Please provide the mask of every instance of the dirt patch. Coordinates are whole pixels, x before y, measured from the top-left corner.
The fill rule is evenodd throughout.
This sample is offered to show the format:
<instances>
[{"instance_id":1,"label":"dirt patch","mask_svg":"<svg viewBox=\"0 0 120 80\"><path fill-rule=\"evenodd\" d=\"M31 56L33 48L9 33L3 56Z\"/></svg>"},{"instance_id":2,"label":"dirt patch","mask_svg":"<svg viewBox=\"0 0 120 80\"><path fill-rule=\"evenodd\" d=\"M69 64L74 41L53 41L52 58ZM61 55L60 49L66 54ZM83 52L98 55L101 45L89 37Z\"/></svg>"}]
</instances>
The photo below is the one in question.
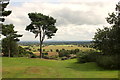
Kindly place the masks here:
<instances>
[{"instance_id":1,"label":"dirt patch","mask_svg":"<svg viewBox=\"0 0 120 80\"><path fill-rule=\"evenodd\" d=\"M40 67L27 67L27 68L24 73L29 74L40 74L42 70Z\"/></svg>"}]
</instances>

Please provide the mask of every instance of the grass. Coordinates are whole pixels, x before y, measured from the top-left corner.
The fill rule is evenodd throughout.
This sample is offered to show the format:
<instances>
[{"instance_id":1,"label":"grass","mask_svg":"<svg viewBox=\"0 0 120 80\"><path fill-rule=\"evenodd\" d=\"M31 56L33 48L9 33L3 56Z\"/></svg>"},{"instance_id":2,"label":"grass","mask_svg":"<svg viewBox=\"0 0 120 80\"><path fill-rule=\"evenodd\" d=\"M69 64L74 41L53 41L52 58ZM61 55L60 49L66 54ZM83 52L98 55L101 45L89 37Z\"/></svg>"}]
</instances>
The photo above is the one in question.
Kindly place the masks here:
<instances>
[{"instance_id":1,"label":"grass","mask_svg":"<svg viewBox=\"0 0 120 80\"><path fill-rule=\"evenodd\" d=\"M4 57L2 58L3 60L3 68L2 73L3 71L2 76L4 78L118 78L118 71L116 70L104 70L96 65L96 64L92 62L93 63L89 63L81 64L77 63L76 59L67 60L63 61L50 60L40 59L21 58L10 58Z\"/></svg>"}]
</instances>

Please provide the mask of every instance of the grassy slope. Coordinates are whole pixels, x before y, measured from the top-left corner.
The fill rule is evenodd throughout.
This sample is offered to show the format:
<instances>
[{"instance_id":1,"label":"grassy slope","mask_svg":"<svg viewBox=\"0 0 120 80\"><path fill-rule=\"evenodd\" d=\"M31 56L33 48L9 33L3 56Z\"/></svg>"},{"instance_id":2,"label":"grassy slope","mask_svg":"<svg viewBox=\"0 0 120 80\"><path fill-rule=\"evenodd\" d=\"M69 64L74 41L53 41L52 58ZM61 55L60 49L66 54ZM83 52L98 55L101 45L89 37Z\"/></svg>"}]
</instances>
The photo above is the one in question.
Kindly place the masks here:
<instances>
[{"instance_id":1,"label":"grassy slope","mask_svg":"<svg viewBox=\"0 0 120 80\"><path fill-rule=\"evenodd\" d=\"M3 58L3 77L6 78L117 78L118 76L118 71L115 71L103 70L97 66L96 65L95 63L90 63L80 64L76 63L76 60L75 59L63 61L47 60L35 59L19 58Z\"/></svg>"}]
</instances>

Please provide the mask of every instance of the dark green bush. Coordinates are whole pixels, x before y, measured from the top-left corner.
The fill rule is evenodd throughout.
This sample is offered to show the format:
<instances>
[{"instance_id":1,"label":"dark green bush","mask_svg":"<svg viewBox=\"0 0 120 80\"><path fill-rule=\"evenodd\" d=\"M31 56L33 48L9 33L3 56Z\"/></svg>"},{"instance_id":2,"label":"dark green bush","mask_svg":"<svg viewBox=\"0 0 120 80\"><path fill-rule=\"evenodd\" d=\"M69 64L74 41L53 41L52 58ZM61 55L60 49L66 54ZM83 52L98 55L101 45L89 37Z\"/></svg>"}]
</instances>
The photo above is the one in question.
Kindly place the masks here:
<instances>
[{"instance_id":1,"label":"dark green bush","mask_svg":"<svg viewBox=\"0 0 120 80\"><path fill-rule=\"evenodd\" d=\"M20 46L19 46L18 50L19 48L19 54L13 56L16 57L28 57L35 56L32 52L28 51Z\"/></svg>"},{"instance_id":2,"label":"dark green bush","mask_svg":"<svg viewBox=\"0 0 120 80\"><path fill-rule=\"evenodd\" d=\"M58 60L59 56L55 55L53 56L49 56L46 55L42 57L46 59L51 59Z\"/></svg>"},{"instance_id":3,"label":"dark green bush","mask_svg":"<svg viewBox=\"0 0 120 80\"><path fill-rule=\"evenodd\" d=\"M91 62L96 62L96 59L100 54L101 56L100 52L96 52L95 50L89 50L87 51L78 53L77 58L78 62L82 63Z\"/></svg>"},{"instance_id":4,"label":"dark green bush","mask_svg":"<svg viewBox=\"0 0 120 80\"><path fill-rule=\"evenodd\" d=\"M30 58L37 58L40 57L34 54L31 54Z\"/></svg>"},{"instance_id":5,"label":"dark green bush","mask_svg":"<svg viewBox=\"0 0 120 80\"><path fill-rule=\"evenodd\" d=\"M68 58L64 56L64 57L61 58L61 60L66 60L70 58Z\"/></svg>"},{"instance_id":6,"label":"dark green bush","mask_svg":"<svg viewBox=\"0 0 120 80\"><path fill-rule=\"evenodd\" d=\"M110 56L106 55L101 55L103 56L99 56L96 60L96 63L101 67L105 68L106 69L120 69L120 58L119 60L120 55L108 55Z\"/></svg>"}]
</instances>

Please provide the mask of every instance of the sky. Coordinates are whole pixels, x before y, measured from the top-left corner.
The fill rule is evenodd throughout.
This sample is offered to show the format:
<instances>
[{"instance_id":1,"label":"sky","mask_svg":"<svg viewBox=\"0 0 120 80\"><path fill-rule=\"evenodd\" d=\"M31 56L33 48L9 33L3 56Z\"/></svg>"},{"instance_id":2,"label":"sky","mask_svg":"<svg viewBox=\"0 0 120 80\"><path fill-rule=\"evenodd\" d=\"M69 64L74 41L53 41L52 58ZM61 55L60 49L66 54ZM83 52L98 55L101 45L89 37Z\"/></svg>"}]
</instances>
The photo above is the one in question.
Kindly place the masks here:
<instances>
[{"instance_id":1,"label":"sky","mask_svg":"<svg viewBox=\"0 0 120 80\"><path fill-rule=\"evenodd\" d=\"M35 34L25 30L26 26L30 24L31 22L28 16L28 13L35 12L40 13L51 16L57 20L56 25L56 26L58 29L58 30L54 36L50 39L48 40L46 37L45 41L78 41L88 40L92 40L96 31L98 31L95 29L101 28L102 30L103 26L108 26L107 22L106 22L105 18L108 17L108 13L112 13L115 9L115 6L119 0L10 0L10 4L7 6L7 10L12 10L12 14L10 16L6 17L6 19L5 23L8 24L14 24L16 32L17 30L18 32L18 33L23 35L23 37L19 39L22 41L37 41L40 39L38 38L35 39Z\"/></svg>"}]
</instances>

